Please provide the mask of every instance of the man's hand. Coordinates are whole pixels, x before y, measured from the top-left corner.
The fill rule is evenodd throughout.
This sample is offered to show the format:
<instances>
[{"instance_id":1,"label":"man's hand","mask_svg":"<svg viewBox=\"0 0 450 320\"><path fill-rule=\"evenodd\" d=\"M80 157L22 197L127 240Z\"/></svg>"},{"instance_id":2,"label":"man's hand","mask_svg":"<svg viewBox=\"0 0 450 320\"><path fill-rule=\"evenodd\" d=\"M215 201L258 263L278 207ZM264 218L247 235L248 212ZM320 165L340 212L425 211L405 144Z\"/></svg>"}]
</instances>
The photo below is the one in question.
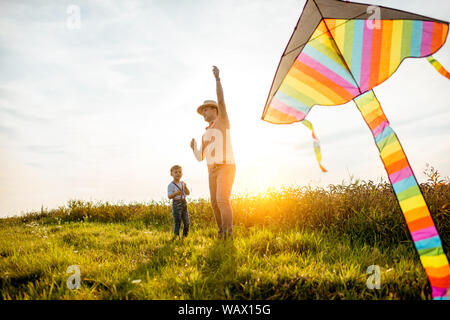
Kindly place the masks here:
<instances>
[{"instance_id":1,"label":"man's hand","mask_svg":"<svg viewBox=\"0 0 450 320\"><path fill-rule=\"evenodd\" d=\"M197 148L197 144L194 138L191 140L190 146L192 150L195 150Z\"/></svg>"},{"instance_id":2,"label":"man's hand","mask_svg":"<svg viewBox=\"0 0 450 320\"><path fill-rule=\"evenodd\" d=\"M215 66L213 66L213 73L216 80L220 80L219 73L220 72L218 68Z\"/></svg>"},{"instance_id":3,"label":"man's hand","mask_svg":"<svg viewBox=\"0 0 450 320\"><path fill-rule=\"evenodd\" d=\"M202 161L203 159L202 150L198 150L197 148L197 144L194 138L191 141L190 146L193 152L195 157L198 161Z\"/></svg>"}]
</instances>

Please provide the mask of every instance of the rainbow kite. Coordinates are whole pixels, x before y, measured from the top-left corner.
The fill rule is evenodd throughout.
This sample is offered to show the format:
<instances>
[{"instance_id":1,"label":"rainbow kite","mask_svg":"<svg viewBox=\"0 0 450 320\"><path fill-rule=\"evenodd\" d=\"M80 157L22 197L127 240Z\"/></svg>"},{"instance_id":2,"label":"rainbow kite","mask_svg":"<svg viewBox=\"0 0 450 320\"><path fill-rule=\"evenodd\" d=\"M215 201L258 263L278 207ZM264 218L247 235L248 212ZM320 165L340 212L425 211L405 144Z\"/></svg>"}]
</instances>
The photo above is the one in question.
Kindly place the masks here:
<instances>
[{"instance_id":1,"label":"rainbow kite","mask_svg":"<svg viewBox=\"0 0 450 320\"><path fill-rule=\"evenodd\" d=\"M315 135L311 123L304 119L314 105L339 105L354 100L373 135L381 157L431 286L433 299L449 299L450 289L450 267L442 246L441 240L420 189L399 140L390 125L372 89L387 79L396 71L403 59L410 57L428 57L428 60L438 72L450 79L449 73L432 56L444 43L448 33L448 23L430 18L389 8L372 6L335 0L308 0L301 16L280 61L262 116L263 120L276 124L287 124L301 121L306 126L313 131L314 147L321 170L326 171L321 164L321 154L318 140Z\"/></svg>"}]
</instances>

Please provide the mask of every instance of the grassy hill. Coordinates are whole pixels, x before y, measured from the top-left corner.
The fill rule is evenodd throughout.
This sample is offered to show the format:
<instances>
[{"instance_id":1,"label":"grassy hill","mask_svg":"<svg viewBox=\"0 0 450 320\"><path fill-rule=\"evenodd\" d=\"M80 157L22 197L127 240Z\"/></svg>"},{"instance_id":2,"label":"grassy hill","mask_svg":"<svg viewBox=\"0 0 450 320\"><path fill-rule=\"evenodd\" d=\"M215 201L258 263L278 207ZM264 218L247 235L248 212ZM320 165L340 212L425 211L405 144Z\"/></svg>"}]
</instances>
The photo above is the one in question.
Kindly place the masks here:
<instances>
[{"instance_id":1,"label":"grassy hill","mask_svg":"<svg viewBox=\"0 0 450 320\"><path fill-rule=\"evenodd\" d=\"M0 219L0 299L431 299L430 288L425 274L411 240L402 214L389 184L357 181L347 185L330 186L326 189L306 187L271 190L257 197L245 195L233 197L235 241L216 240L216 228L209 202L202 199L191 201L188 206L191 219L191 232L187 239L172 240L173 221L169 202L124 204L96 203L73 200L59 208L30 213L24 216ZM447 252L450 241L450 221L449 217L450 185L435 179L421 186ZM365 272L371 264L381 268L381 289L369 289L366 284L369 275ZM78 265L81 272L80 290L70 290L66 283L71 274L66 272L70 265Z\"/></svg>"}]
</instances>

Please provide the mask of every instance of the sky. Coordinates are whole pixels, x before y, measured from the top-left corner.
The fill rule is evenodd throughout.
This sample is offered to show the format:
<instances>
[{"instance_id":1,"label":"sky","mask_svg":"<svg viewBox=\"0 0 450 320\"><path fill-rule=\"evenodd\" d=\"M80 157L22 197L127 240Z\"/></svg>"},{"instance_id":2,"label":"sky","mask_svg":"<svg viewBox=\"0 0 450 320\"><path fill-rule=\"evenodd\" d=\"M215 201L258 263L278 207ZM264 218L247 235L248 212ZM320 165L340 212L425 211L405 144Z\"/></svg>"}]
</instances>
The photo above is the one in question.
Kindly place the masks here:
<instances>
[{"instance_id":1,"label":"sky","mask_svg":"<svg viewBox=\"0 0 450 320\"><path fill-rule=\"evenodd\" d=\"M219 66L231 127L231 137L237 168L233 195L263 192L270 187L307 185L324 186L349 182L352 178L379 181L387 176L370 132L354 103L331 107L315 106L308 116L321 143L323 164L328 171L322 174L315 159L310 131L300 124L274 125L261 120L262 111L280 58L305 4L302 0L188 0L118 1L108 0L26 1L0 1L0 217L65 206L70 199L119 203L162 201L167 199L167 186L171 180L170 167L177 163L183 167L183 179L191 189L191 199L209 198L206 163L195 160L189 145L191 139L200 140L207 124L195 111L204 100L216 98L212 65ZM392 126L399 138L419 182L427 181L423 171L428 162L445 177L450 175L449 82L434 70L425 59L406 59L394 75L374 90ZM358 2L392 7L446 21L450 20L450 2L441 0L375 0ZM450 46L448 42L433 56L450 69Z\"/></svg>"}]
</instances>

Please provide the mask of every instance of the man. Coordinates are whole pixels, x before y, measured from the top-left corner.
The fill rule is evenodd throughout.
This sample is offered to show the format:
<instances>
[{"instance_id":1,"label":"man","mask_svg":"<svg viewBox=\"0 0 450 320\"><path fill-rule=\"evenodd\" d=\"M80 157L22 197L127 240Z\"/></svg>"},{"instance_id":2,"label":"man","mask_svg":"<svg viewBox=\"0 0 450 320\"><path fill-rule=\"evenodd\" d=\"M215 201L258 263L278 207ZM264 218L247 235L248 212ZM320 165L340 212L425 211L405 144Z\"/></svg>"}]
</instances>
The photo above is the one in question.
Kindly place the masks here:
<instances>
[{"instance_id":1,"label":"man","mask_svg":"<svg viewBox=\"0 0 450 320\"><path fill-rule=\"evenodd\" d=\"M206 157L207 161L209 178L209 185L211 202L218 228L218 234L219 238L233 238L233 233L232 226L233 214L230 202L230 197L232 186L234 181L236 168L230 138L230 124L225 105L223 91L219 75L219 69L213 65L213 73L216 80L217 103L212 100L206 100L202 105L198 107L197 112L204 117L204 120L209 123L205 133L202 137L202 143L200 151L197 147L195 139L192 139L190 145L198 161L202 161Z\"/></svg>"}]
</instances>

